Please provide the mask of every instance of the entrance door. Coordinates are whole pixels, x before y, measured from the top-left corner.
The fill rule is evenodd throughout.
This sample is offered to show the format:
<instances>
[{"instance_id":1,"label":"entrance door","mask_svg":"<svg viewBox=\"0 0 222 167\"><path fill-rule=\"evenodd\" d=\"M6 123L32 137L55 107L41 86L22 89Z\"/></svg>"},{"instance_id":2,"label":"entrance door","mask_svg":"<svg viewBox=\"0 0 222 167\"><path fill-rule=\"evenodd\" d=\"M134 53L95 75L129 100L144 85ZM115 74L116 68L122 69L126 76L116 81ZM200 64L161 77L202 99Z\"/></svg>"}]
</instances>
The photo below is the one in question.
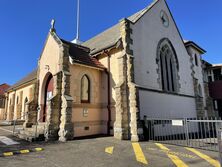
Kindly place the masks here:
<instances>
[{"instance_id":1,"label":"entrance door","mask_svg":"<svg viewBox=\"0 0 222 167\"><path fill-rule=\"evenodd\" d=\"M46 121L47 109L47 102L53 95L54 83L52 75L50 75L46 83L45 91L44 106L43 118L42 121L44 122Z\"/></svg>"}]
</instances>

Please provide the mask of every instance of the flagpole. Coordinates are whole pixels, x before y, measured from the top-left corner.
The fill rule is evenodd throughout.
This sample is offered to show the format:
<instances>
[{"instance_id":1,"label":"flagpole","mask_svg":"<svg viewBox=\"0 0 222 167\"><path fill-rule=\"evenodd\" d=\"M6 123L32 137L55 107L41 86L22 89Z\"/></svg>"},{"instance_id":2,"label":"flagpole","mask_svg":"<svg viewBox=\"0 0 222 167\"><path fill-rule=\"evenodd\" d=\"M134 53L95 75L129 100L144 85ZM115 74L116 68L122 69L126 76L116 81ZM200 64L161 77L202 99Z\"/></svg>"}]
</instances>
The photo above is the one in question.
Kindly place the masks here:
<instances>
[{"instance_id":1,"label":"flagpole","mask_svg":"<svg viewBox=\"0 0 222 167\"><path fill-rule=\"evenodd\" d=\"M76 39L79 40L79 33L80 19L80 0L77 0L77 26Z\"/></svg>"}]
</instances>

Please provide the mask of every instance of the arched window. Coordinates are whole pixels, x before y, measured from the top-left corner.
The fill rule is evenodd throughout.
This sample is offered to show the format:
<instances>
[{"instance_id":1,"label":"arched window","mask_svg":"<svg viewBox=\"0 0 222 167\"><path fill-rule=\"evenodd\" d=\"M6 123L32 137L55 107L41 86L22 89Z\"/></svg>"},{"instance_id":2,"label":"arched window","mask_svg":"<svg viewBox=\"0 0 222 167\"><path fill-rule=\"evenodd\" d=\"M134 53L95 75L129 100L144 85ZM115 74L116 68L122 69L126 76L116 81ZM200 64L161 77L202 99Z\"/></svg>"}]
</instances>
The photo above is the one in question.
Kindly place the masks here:
<instances>
[{"instance_id":1,"label":"arched window","mask_svg":"<svg viewBox=\"0 0 222 167\"><path fill-rule=\"evenodd\" d=\"M81 80L81 103L89 103L90 101L90 81L87 75L84 75Z\"/></svg>"},{"instance_id":2,"label":"arched window","mask_svg":"<svg viewBox=\"0 0 222 167\"><path fill-rule=\"evenodd\" d=\"M159 66L161 74L161 78L162 88L164 91L171 92L177 92L177 75L178 67L177 57L173 47L171 43L168 39L164 39L163 41L162 39L158 46L157 54L158 58L157 59L159 63Z\"/></svg>"}]
</instances>

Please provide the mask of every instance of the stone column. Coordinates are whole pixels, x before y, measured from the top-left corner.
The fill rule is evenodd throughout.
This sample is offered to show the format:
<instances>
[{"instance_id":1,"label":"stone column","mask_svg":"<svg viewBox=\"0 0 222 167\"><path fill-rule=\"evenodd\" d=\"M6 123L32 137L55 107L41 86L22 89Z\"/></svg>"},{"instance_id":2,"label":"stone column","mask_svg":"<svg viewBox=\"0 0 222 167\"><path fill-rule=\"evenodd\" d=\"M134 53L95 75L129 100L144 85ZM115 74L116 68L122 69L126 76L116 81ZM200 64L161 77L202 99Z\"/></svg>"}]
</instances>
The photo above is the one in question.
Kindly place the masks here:
<instances>
[{"instance_id":1,"label":"stone column","mask_svg":"<svg viewBox=\"0 0 222 167\"><path fill-rule=\"evenodd\" d=\"M115 87L116 101L115 108L116 106L116 119L114 125L114 137L118 139L123 140L129 139L129 117L128 106L126 92L126 84L124 81L122 84L118 85Z\"/></svg>"},{"instance_id":2,"label":"stone column","mask_svg":"<svg viewBox=\"0 0 222 167\"><path fill-rule=\"evenodd\" d=\"M126 59L126 71L127 71L126 75L127 79L128 95L128 100L130 116L130 125L131 141L137 141L139 140L139 136L138 132L142 133L141 122L140 122L139 103L139 93L134 80L134 63L133 50L130 49L130 45L134 44L133 43L133 39L132 41L131 34L133 33L131 28L130 27L130 21L126 19L123 19L120 23L120 29L123 45L124 51L125 49Z\"/></svg>"},{"instance_id":3,"label":"stone column","mask_svg":"<svg viewBox=\"0 0 222 167\"><path fill-rule=\"evenodd\" d=\"M56 140L60 137L58 136L60 119L61 109L61 89L62 73L60 72L53 76L54 82L54 87L53 94L54 94L52 98L47 101L46 126L45 133L45 137L47 141L51 141Z\"/></svg>"},{"instance_id":4,"label":"stone column","mask_svg":"<svg viewBox=\"0 0 222 167\"><path fill-rule=\"evenodd\" d=\"M63 72L62 87L62 92L61 103L62 101L61 109L60 128L59 135L59 139L60 141L64 141L68 140L73 139L73 135L74 135L73 131L72 114L72 106L73 98L69 95L70 89L70 73L68 72Z\"/></svg>"},{"instance_id":5,"label":"stone column","mask_svg":"<svg viewBox=\"0 0 222 167\"><path fill-rule=\"evenodd\" d=\"M197 117L202 117L206 116L204 114L204 108L203 97L201 97L199 96L198 87L198 80L194 78L193 80L194 86L195 100L196 105Z\"/></svg>"},{"instance_id":6,"label":"stone column","mask_svg":"<svg viewBox=\"0 0 222 167\"><path fill-rule=\"evenodd\" d=\"M22 90L19 94L19 101L17 105L17 119L21 120L22 114L22 104L23 100L22 102L23 97L23 93Z\"/></svg>"},{"instance_id":7,"label":"stone column","mask_svg":"<svg viewBox=\"0 0 222 167\"><path fill-rule=\"evenodd\" d=\"M37 112L38 100L37 102L38 98L38 84L37 80L34 84L33 89L32 87L31 92L28 92L32 95L30 95L31 99L30 97L30 102L28 102L25 106L25 123L24 121L23 127L27 128L32 127L33 124L36 124L37 120Z\"/></svg>"},{"instance_id":8,"label":"stone column","mask_svg":"<svg viewBox=\"0 0 222 167\"><path fill-rule=\"evenodd\" d=\"M5 108L4 113L3 120L6 120L7 119L7 115L8 105L8 93L5 98Z\"/></svg>"},{"instance_id":9,"label":"stone column","mask_svg":"<svg viewBox=\"0 0 222 167\"><path fill-rule=\"evenodd\" d=\"M70 77L71 75L69 71L69 52L68 54L69 49L68 46L63 44L63 45L60 49L60 68L62 72L62 76L61 95L61 113L60 122L59 139L60 141L64 141L68 140L73 139L74 134L73 130L72 115L72 105L73 99L70 94Z\"/></svg>"},{"instance_id":10,"label":"stone column","mask_svg":"<svg viewBox=\"0 0 222 167\"><path fill-rule=\"evenodd\" d=\"M207 82L204 82L204 91L206 99L206 108L208 117L219 117L218 112L215 112L213 106L213 100L210 96L209 94L209 90L208 83Z\"/></svg>"}]
</instances>

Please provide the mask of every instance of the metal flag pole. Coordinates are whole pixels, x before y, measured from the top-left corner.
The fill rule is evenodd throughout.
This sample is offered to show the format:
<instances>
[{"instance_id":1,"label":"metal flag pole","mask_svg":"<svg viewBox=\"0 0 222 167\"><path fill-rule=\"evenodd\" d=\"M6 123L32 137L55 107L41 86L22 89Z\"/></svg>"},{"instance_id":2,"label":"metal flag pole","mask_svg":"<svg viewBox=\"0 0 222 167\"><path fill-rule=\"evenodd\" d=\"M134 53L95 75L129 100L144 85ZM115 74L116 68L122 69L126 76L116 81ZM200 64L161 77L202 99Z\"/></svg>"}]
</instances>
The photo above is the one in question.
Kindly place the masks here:
<instances>
[{"instance_id":1,"label":"metal flag pole","mask_svg":"<svg viewBox=\"0 0 222 167\"><path fill-rule=\"evenodd\" d=\"M76 36L76 40L79 40L79 29L80 23L79 25L80 21L80 0L77 0L77 29Z\"/></svg>"}]
</instances>

